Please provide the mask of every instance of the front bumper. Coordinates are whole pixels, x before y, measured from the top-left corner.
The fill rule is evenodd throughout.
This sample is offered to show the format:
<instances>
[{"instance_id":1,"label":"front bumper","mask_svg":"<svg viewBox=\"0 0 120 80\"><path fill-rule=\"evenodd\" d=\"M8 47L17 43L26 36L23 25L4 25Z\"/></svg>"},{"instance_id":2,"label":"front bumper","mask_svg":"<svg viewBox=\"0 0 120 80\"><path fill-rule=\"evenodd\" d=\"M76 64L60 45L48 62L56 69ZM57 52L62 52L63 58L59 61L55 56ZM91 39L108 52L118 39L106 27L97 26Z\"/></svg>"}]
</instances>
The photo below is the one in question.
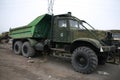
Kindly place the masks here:
<instances>
[{"instance_id":1,"label":"front bumper","mask_svg":"<svg viewBox=\"0 0 120 80\"><path fill-rule=\"evenodd\" d=\"M101 46L100 48L100 52L106 52L115 51L116 49L116 47L114 46Z\"/></svg>"}]
</instances>

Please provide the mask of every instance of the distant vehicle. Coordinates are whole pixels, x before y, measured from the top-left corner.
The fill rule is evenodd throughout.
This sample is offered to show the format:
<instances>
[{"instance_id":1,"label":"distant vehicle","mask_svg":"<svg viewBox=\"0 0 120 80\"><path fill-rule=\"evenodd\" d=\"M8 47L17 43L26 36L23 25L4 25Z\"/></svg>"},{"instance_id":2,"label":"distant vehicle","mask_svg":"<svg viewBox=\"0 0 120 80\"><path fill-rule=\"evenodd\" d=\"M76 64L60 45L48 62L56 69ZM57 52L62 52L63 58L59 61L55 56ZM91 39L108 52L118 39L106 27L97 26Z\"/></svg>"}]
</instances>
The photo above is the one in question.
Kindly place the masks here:
<instances>
[{"instance_id":1,"label":"distant vehicle","mask_svg":"<svg viewBox=\"0 0 120 80\"><path fill-rule=\"evenodd\" d=\"M113 36L113 40L115 40L120 41L120 33L113 33L112 36Z\"/></svg>"},{"instance_id":2,"label":"distant vehicle","mask_svg":"<svg viewBox=\"0 0 120 80\"><path fill-rule=\"evenodd\" d=\"M0 43L7 43L9 41L10 37L9 36L9 32L3 32L0 36Z\"/></svg>"},{"instance_id":3,"label":"distant vehicle","mask_svg":"<svg viewBox=\"0 0 120 80\"><path fill-rule=\"evenodd\" d=\"M112 33L113 41L112 39L112 44L116 46L116 54L114 55L119 56L119 62L120 60L120 33Z\"/></svg>"},{"instance_id":4,"label":"distant vehicle","mask_svg":"<svg viewBox=\"0 0 120 80\"><path fill-rule=\"evenodd\" d=\"M119 50L120 48L120 30L112 30L110 31L112 35L112 44L118 47Z\"/></svg>"},{"instance_id":5,"label":"distant vehicle","mask_svg":"<svg viewBox=\"0 0 120 80\"><path fill-rule=\"evenodd\" d=\"M99 32L95 30L92 26L85 21L83 20L78 19L78 18L71 15L71 12L66 13L68 14L53 15L45 14L38 17L26 26L15 28L10 30L10 36L12 37L13 41L12 47L15 54L21 54L26 57L31 57L35 55L35 51L42 51L46 53L52 54L56 56L69 57L71 58L71 62L73 67L75 70L76 71L83 73L89 73L93 72L97 68L98 64L105 64L107 60L109 52L117 50L116 49L115 45L107 44L107 42L110 38L111 40L111 34L107 35L106 36L106 40L102 33L101 32L99 37L98 33L99 35ZM101 40L102 37L105 40Z\"/></svg>"}]
</instances>

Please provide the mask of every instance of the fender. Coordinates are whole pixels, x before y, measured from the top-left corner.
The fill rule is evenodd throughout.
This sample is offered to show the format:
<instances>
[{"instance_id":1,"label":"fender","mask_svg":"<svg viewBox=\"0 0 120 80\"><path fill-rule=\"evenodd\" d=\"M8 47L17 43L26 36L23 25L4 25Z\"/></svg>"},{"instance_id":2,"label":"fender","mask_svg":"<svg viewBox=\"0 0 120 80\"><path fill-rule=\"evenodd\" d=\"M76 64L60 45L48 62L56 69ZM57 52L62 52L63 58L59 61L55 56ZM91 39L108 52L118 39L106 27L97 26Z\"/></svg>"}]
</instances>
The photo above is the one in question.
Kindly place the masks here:
<instances>
[{"instance_id":1,"label":"fender","mask_svg":"<svg viewBox=\"0 0 120 80\"><path fill-rule=\"evenodd\" d=\"M34 46L39 42L33 39L30 39L29 37L28 41L30 42L31 46Z\"/></svg>"},{"instance_id":2,"label":"fender","mask_svg":"<svg viewBox=\"0 0 120 80\"><path fill-rule=\"evenodd\" d=\"M77 44L77 47L81 45L88 45L89 44L100 50L102 46L102 45L98 40L89 38L77 38L79 39L74 39L76 40L72 41L71 47L71 51L73 51L76 47Z\"/></svg>"}]
</instances>

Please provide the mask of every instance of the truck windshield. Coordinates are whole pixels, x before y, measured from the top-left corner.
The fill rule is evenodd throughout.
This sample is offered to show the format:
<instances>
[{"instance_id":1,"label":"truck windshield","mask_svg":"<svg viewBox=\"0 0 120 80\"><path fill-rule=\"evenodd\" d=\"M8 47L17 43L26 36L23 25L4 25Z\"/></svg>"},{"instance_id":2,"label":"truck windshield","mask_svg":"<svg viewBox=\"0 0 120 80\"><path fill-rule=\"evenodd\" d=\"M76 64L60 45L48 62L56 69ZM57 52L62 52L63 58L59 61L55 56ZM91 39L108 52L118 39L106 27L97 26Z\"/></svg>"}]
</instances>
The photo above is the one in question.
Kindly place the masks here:
<instances>
[{"instance_id":1,"label":"truck windshield","mask_svg":"<svg viewBox=\"0 0 120 80\"><path fill-rule=\"evenodd\" d=\"M70 19L69 21L70 29L75 30L86 30L86 29L94 31L94 30L96 30L87 23L83 22L82 21L82 26L80 21L79 23L79 21ZM84 25L84 26L83 27L83 25Z\"/></svg>"},{"instance_id":2,"label":"truck windshield","mask_svg":"<svg viewBox=\"0 0 120 80\"><path fill-rule=\"evenodd\" d=\"M69 20L70 29L74 30L78 30L79 29L79 25L78 21L74 20Z\"/></svg>"}]
</instances>

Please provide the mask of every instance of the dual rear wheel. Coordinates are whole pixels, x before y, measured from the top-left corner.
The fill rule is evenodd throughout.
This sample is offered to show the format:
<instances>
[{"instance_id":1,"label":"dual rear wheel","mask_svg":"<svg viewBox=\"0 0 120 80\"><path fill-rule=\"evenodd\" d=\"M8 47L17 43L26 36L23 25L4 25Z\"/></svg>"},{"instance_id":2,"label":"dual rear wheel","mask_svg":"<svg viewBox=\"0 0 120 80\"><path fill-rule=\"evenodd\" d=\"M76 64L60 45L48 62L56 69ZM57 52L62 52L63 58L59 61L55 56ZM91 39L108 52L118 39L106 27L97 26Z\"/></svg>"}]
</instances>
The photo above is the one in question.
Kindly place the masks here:
<instances>
[{"instance_id":1,"label":"dual rear wheel","mask_svg":"<svg viewBox=\"0 0 120 80\"><path fill-rule=\"evenodd\" d=\"M18 55L22 54L23 56L27 57L31 57L35 55L35 51L33 47L32 47L28 41L23 43L20 41L16 41L13 46L14 53Z\"/></svg>"}]
</instances>

